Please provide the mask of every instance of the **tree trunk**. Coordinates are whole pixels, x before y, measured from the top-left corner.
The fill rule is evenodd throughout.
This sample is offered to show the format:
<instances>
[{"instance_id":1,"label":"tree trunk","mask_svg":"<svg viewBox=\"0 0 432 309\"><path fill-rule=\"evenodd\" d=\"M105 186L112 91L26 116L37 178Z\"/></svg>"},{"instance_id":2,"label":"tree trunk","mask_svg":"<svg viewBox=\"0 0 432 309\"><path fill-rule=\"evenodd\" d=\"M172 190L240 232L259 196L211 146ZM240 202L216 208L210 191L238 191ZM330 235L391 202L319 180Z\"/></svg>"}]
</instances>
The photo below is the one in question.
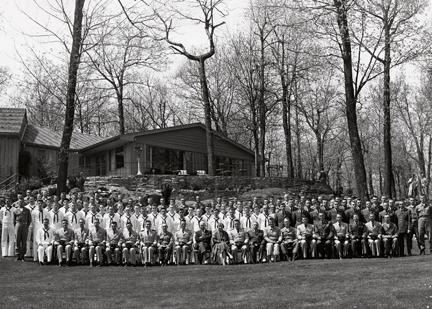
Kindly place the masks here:
<instances>
[{"instance_id":1,"label":"tree trunk","mask_svg":"<svg viewBox=\"0 0 432 309\"><path fill-rule=\"evenodd\" d=\"M383 72L384 76L383 95L383 136L384 158L384 190L383 194L391 198L394 191L394 185L392 169L392 160L391 137L391 121L390 100L391 102L390 93L390 67L391 63L390 52L390 29L386 22L384 25L385 39L385 43L384 68Z\"/></svg>"},{"instance_id":2,"label":"tree trunk","mask_svg":"<svg viewBox=\"0 0 432 309\"><path fill-rule=\"evenodd\" d=\"M259 97L258 101L259 107L259 120L260 154L260 176L265 178L265 164L266 160L265 156L266 138L266 117L265 94L265 75L264 77L265 71L265 40L263 34L261 34L260 39L260 76Z\"/></svg>"},{"instance_id":3,"label":"tree trunk","mask_svg":"<svg viewBox=\"0 0 432 309\"><path fill-rule=\"evenodd\" d=\"M323 170L324 170L324 142L319 132L315 132L317 144L317 152L318 168L319 172Z\"/></svg>"},{"instance_id":4,"label":"tree trunk","mask_svg":"<svg viewBox=\"0 0 432 309\"><path fill-rule=\"evenodd\" d=\"M78 70L80 62L80 51L82 36L82 30L83 8L85 0L76 0L75 3L74 22L73 27L73 39L68 72L68 81L66 99L66 104L65 119L61 144L58 156L58 168L57 191L58 196L61 192L66 192L66 185L68 174L68 161L70 144L73 131L73 127L75 110L75 102L77 78Z\"/></svg>"},{"instance_id":5,"label":"tree trunk","mask_svg":"<svg viewBox=\"0 0 432 309\"><path fill-rule=\"evenodd\" d=\"M296 131L295 129L296 137L296 142L297 150L296 148L297 164L297 178L301 179L303 175L302 169L301 152L301 136L300 127L299 112L297 106L295 109L295 119Z\"/></svg>"},{"instance_id":6,"label":"tree trunk","mask_svg":"<svg viewBox=\"0 0 432 309\"><path fill-rule=\"evenodd\" d=\"M352 155L355 175L356 187L358 195L364 201L368 196L366 174L361 142L358 130L356 107L356 98L354 89L351 41L349 32L347 12L348 10L346 0L334 0L334 5L337 10L337 21L342 43L341 46L341 51L343 60L344 70L346 109L346 114Z\"/></svg>"},{"instance_id":7,"label":"tree trunk","mask_svg":"<svg viewBox=\"0 0 432 309\"><path fill-rule=\"evenodd\" d=\"M214 162L214 150L213 137L211 123L211 107L210 98L207 81L205 67L205 60L201 59L199 62L199 68L200 82L203 99L205 116L206 138L207 159L207 163L208 175L213 176L215 175Z\"/></svg>"},{"instance_id":8,"label":"tree trunk","mask_svg":"<svg viewBox=\"0 0 432 309\"><path fill-rule=\"evenodd\" d=\"M375 193L374 194L373 181L373 175L372 168L370 165L369 170L369 178L368 176L369 184L369 192L371 196L372 194L372 197Z\"/></svg>"},{"instance_id":9,"label":"tree trunk","mask_svg":"<svg viewBox=\"0 0 432 309\"><path fill-rule=\"evenodd\" d=\"M287 167L287 176L290 180L294 178L294 170L292 154L292 149L291 118L291 104L290 95L288 92L288 84L286 79L285 70L285 47L283 43L282 45L281 66L280 75L282 91L282 99L281 97L282 105L282 113L283 127L285 139L285 144Z\"/></svg>"},{"instance_id":10,"label":"tree trunk","mask_svg":"<svg viewBox=\"0 0 432 309\"><path fill-rule=\"evenodd\" d=\"M125 127L124 112L123 95L123 91L122 87L120 87L117 92L117 98L118 110L119 128L119 133L120 135L124 135L125 133Z\"/></svg>"}]
</instances>

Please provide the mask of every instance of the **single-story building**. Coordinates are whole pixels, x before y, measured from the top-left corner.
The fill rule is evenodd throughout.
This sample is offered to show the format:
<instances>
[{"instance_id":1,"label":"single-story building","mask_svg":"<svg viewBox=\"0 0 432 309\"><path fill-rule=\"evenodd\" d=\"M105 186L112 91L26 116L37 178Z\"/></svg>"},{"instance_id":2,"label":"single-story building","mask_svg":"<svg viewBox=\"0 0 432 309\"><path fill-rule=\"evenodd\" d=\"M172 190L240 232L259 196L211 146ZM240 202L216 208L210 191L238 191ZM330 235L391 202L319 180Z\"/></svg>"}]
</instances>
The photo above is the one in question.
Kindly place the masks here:
<instances>
[{"instance_id":1,"label":"single-story building","mask_svg":"<svg viewBox=\"0 0 432 309\"><path fill-rule=\"evenodd\" d=\"M194 175L207 172L207 156L205 126L200 123L196 123L109 137L102 137L74 132L70 146L69 169L69 175L77 175L82 170L89 176L106 176L111 175L128 176L147 173L156 174L181 174ZM0 108L0 184L8 178L16 176L38 176L56 174L58 153L62 137L61 133L34 125L28 122L26 110L19 108ZM214 131L215 166L217 175L231 175L252 176L254 172L254 155L253 151L234 141Z\"/></svg>"}]
</instances>

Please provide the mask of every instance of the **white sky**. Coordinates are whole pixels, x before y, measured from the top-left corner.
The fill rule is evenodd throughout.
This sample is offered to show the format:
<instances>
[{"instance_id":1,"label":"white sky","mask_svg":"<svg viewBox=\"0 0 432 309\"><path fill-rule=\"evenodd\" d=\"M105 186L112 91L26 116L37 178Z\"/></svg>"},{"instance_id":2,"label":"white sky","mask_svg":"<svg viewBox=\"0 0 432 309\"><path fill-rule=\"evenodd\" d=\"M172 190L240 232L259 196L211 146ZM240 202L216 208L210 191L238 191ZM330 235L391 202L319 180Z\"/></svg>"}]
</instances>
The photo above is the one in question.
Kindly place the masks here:
<instances>
[{"instance_id":1,"label":"white sky","mask_svg":"<svg viewBox=\"0 0 432 309\"><path fill-rule=\"evenodd\" d=\"M1 0L0 17L0 66L6 66L14 73L18 73L22 66L19 58L18 53L24 56L28 54L31 47L37 51L56 54L62 51L62 47L58 44L46 43L46 39L33 36L44 33L42 29L27 17L23 12L31 16L35 19L44 24L49 24L51 29L63 29L61 24L52 19L47 19L46 14L39 8L35 5L34 0ZM244 11L248 6L250 0L226 0L226 6L229 14L225 19L226 24L219 28L217 33L222 36L228 32L235 33L242 25ZM179 35L181 39L188 47L195 48L200 48L205 41L202 26L185 26L178 29ZM47 0L35 0L43 7L47 6ZM120 8L117 0L112 0L112 5ZM63 2L72 4L76 1L70 0L66 0ZM183 60L179 55L179 61Z\"/></svg>"}]
</instances>

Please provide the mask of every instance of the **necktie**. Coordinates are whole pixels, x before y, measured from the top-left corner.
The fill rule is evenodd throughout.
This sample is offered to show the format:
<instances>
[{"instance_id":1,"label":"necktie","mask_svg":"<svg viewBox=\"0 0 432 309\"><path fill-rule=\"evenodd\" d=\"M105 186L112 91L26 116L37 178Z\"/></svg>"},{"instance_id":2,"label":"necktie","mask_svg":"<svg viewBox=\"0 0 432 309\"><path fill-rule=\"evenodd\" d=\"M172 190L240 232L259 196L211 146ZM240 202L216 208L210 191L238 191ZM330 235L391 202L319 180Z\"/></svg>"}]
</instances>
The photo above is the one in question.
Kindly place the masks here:
<instances>
[{"instance_id":1,"label":"necktie","mask_svg":"<svg viewBox=\"0 0 432 309\"><path fill-rule=\"evenodd\" d=\"M110 226L113 220L114 215L110 215Z\"/></svg>"},{"instance_id":2,"label":"necktie","mask_svg":"<svg viewBox=\"0 0 432 309\"><path fill-rule=\"evenodd\" d=\"M250 228L251 226L251 224L250 217L247 217L246 227Z\"/></svg>"},{"instance_id":3,"label":"necktie","mask_svg":"<svg viewBox=\"0 0 432 309\"><path fill-rule=\"evenodd\" d=\"M234 226L234 218L231 218L230 224L230 228L233 228Z\"/></svg>"},{"instance_id":4,"label":"necktie","mask_svg":"<svg viewBox=\"0 0 432 309\"><path fill-rule=\"evenodd\" d=\"M43 216L43 211L40 211L39 214L39 218L40 222L43 222L44 217Z\"/></svg>"},{"instance_id":5,"label":"necktie","mask_svg":"<svg viewBox=\"0 0 432 309\"><path fill-rule=\"evenodd\" d=\"M75 223L77 223L77 221L76 212L71 213L73 214L72 218L71 222L72 220L72 224L75 218Z\"/></svg>"},{"instance_id":6,"label":"necktie","mask_svg":"<svg viewBox=\"0 0 432 309\"><path fill-rule=\"evenodd\" d=\"M46 240L49 236L48 230L44 229L44 240Z\"/></svg>"},{"instance_id":7,"label":"necktie","mask_svg":"<svg viewBox=\"0 0 432 309\"><path fill-rule=\"evenodd\" d=\"M56 212L54 212L54 222L58 222L58 211Z\"/></svg>"},{"instance_id":8,"label":"necktie","mask_svg":"<svg viewBox=\"0 0 432 309\"><path fill-rule=\"evenodd\" d=\"M220 220L216 219L215 218L214 228L216 229L219 222L218 221Z\"/></svg>"},{"instance_id":9,"label":"necktie","mask_svg":"<svg viewBox=\"0 0 432 309\"><path fill-rule=\"evenodd\" d=\"M92 222L93 223L96 216L96 214L92 213L91 223Z\"/></svg>"},{"instance_id":10,"label":"necktie","mask_svg":"<svg viewBox=\"0 0 432 309\"><path fill-rule=\"evenodd\" d=\"M268 223L268 215L265 215L265 227L267 227Z\"/></svg>"}]
</instances>

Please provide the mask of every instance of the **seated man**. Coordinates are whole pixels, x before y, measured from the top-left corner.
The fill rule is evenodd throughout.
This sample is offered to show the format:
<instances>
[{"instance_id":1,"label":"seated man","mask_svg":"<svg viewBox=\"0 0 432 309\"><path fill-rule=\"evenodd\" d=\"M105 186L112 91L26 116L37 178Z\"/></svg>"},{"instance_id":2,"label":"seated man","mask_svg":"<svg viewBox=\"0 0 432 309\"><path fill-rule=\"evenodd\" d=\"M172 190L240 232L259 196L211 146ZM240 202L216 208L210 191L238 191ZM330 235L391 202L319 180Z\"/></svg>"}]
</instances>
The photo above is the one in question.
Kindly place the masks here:
<instances>
[{"instance_id":1,"label":"seated man","mask_svg":"<svg viewBox=\"0 0 432 309\"><path fill-rule=\"evenodd\" d=\"M365 226L366 228L366 233L370 251L371 251L372 255L377 257L381 256L381 247L382 231L382 227L380 223L376 221L376 218L374 213L370 213L369 216L369 222L367 222Z\"/></svg>"},{"instance_id":2,"label":"seated man","mask_svg":"<svg viewBox=\"0 0 432 309\"><path fill-rule=\"evenodd\" d=\"M333 242L334 236L334 229L333 225L331 221L327 221L325 212L319 212L318 216L318 220L314 226L313 240L311 244L312 258L317 258L319 257L324 258L328 258L328 259L332 257Z\"/></svg>"},{"instance_id":3,"label":"seated man","mask_svg":"<svg viewBox=\"0 0 432 309\"><path fill-rule=\"evenodd\" d=\"M50 228L49 223L50 223L48 218L44 218L43 222L43 226L42 228L38 230L36 237L36 242L38 246L37 253L38 251L38 260L40 265L44 265L44 257L46 256L48 264L49 263L51 263L52 258L53 248L54 234L53 229Z\"/></svg>"},{"instance_id":4,"label":"seated man","mask_svg":"<svg viewBox=\"0 0 432 309\"><path fill-rule=\"evenodd\" d=\"M180 229L175 233L174 237L176 256L176 265L184 264L188 265L190 260L190 254L193 238L192 232L186 229L186 220L181 218L180 225Z\"/></svg>"},{"instance_id":5,"label":"seated man","mask_svg":"<svg viewBox=\"0 0 432 309\"><path fill-rule=\"evenodd\" d=\"M391 223L391 218L389 214L385 214L383 219L382 230L382 236L384 247L384 257L390 257L395 256L397 255L398 243L398 239L397 237L398 233L398 229L396 225L392 221Z\"/></svg>"},{"instance_id":6,"label":"seated man","mask_svg":"<svg viewBox=\"0 0 432 309\"><path fill-rule=\"evenodd\" d=\"M333 225L335 233L334 237L335 247L336 247L339 258L340 259L347 256L348 254L349 245L349 241L348 224L342 221L343 220L342 216L339 212L336 216L336 221Z\"/></svg>"},{"instance_id":7,"label":"seated man","mask_svg":"<svg viewBox=\"0 0 432 309\"><path fill-rule=\"evenodd\" d=\"M195 232L194 239L194 243L195 263L203 264L208 264L208 252L210 251L211 247L212 233L211 231L207 229L207 225L205 222L201 222L199 231Z\"/></svg>"},{"instance_id":8,"label":"seated man","mask_svg":"<svg viewBox=\"0 0 432 309\"><path fill-rule=\"evenodd\" d=\"M266 245L266 259L269 261L274 262L279 260L280 251L280 244L282 240L280 230L275 224L275 219L271 216L268 221L269 226L264 230L264 238L267 244Z\"/></svg>"},{"instance_id":9,"label":"seated man","mask_svg":"<svg viewBox=\"0 0 432 309\"><path fill-rule=\"evenodd\" d=\"M74 235L75 235L74 242L74 257L76 260L78 264L83 264L87 263L88 257L88 245L89 231L85 226L85 221L82 217L79 221L79 228L75 230Z\"/></svg>"},{"instance_id":10,"label":"seated man","mask_svg":"<svg viewBox=\"0 0 432 309\"><path fill-rule=\"evenodd\" d=\"M256 220L252 225L252 229L248 231L249 247L250 251L250 255L252 263L256 263L260 262L263 257L266 243L265 244L264 235L264 231L259 229L259 224Z\"/></svg>"},{"instance_id":11,"label":"seated man","mask_svg":"<svg viewBox=\"0 0 432 309\"><path fill-rule=\"evenodd\" d=\"M357 257L364 256L367 254L366 242L366 232L364 223L360 221L360 217L358 214L354 214L353 217L353 221L349 226L349 232L351 243L351 248L353 256L353 257Z\"/></svg>"},{"instance_id":12,"label":"seated man","mask_svg":"<svg viewBox=\"0 0 432 309\"><path fill-rule=\"evenodd\" d=\"M120 231L117 226L119 224L115 221L113 221L109 230L108 228L107 235L106 248L105 252L107 260L108 265L111 265L113 262L112 258L114 254L114 264L116 265L120 265L121 261L121 252L123 237L122 233Z\"/></svg>"},{"instance_id":13,"label":"seated man","mask_svg":"<svg viewBox=\"0 0 432 309\"><path fill-rule=\"evenodd\" d=\"M140 231L141 254L142 262L144 266L147 266L155 263L155 254L157 250L158 237L156 231L151 228L151 221L146 219L144 228Z\"/></svg>"},{"instance_id":14,"label":"seated man","mask_svg":"<svg viewBox=\"0 0 432 309\"><path fill-rule=\"evenodd\" d=\"M234 263L239 263L238 258L238 251L241 250L241 258L244 263L247 264L247 255L248 239L248 235L245 231L240 228L240 221L239 219L235 219L234 224L234 228L229 231L229 234L232 254L234 258Z\"/></svg>"},{"instance_id":15,"label":"seated man","mask_svg":"<svg viewBox=\"0 0 432 309\"><path fill-rule=\"evenodd\" d=\"M168 225L163 223L162 226L162 230L159 236L158 242L159 262L161 266L167 266L171 256L174 242L174 238L171 232L168 231Z\"/></svg>"},{"instance_id":16,"label":"seated man","mask_svg":"<svg viewBox=\"0 0 432 309\"><path fill-rule=\"evenodd\" d=\"M105 249L105 245L107 238L107 234L106 230L101 227L99 218L95 218L93 223L94 227L90 230L89 235L89 253L90 267L92 267L94 263L94 257L96 252L96 261L98 264L98 266L102 266L103 262L103 249Z\"/></svg>"},{"instance_id":17,"label":"seated man","mask_svg":"<svg viewBox=\"0 0 432 309\"><path fill-rule=\"evenodd\" d=\"M139 243L139 236L135 231L133 225L134 224L130 221L126 223L126 227L123 233L123 238L122 249L124 265L128 266L132 265L135 266L136 264L136 255L138 251Z\"/></svg>"},{"instance_id":18,"label":"seated man","mask_svg":"<svg viewBox=\"0 0 432 309\"><path fill-rule=\"evenodd\" d=\"M302 218L302 222L301 224L297 226L297 241L298 239L297 247L299 247L302 251L303 258L305 259L308 257L308 253L311 246L313 235L314 230L314 226L313 225L308 223L309 219L307 215L303 215ZM298 250L296 247L296 251Z\"/></svg>"},{"instance_id":19,"label":"seated man","mask_svg":"<svg viewBox=\"0 0 432 309\"><path fill-rule=\"evenodd\" d=\"M297 240L296 230L295 228L291 226L291 223L289 217L285 217L283 220L283 227L281 230L281 239L282 237L281 250L283 255L286 259L287 261L292 260L290 261L294 261L294 257L296 253L294 249L296 248Z\"/></svg>"},{"instance_id":20,"label":"seated man","mask_svg":"<svg viewBox=\"0 0 432 309\"><path fill-rule=\"evenodd\" d=\"M74 239L74 234L73 230L68 227L68 220L63 218L62 223L62 228L56 231L54 235L54 244L57 248L57 257L59 262L59 266L63 266L63 252L66 256L66 263L69 267L71 262L72 247Z\"/></svg>"}]
</instances>

